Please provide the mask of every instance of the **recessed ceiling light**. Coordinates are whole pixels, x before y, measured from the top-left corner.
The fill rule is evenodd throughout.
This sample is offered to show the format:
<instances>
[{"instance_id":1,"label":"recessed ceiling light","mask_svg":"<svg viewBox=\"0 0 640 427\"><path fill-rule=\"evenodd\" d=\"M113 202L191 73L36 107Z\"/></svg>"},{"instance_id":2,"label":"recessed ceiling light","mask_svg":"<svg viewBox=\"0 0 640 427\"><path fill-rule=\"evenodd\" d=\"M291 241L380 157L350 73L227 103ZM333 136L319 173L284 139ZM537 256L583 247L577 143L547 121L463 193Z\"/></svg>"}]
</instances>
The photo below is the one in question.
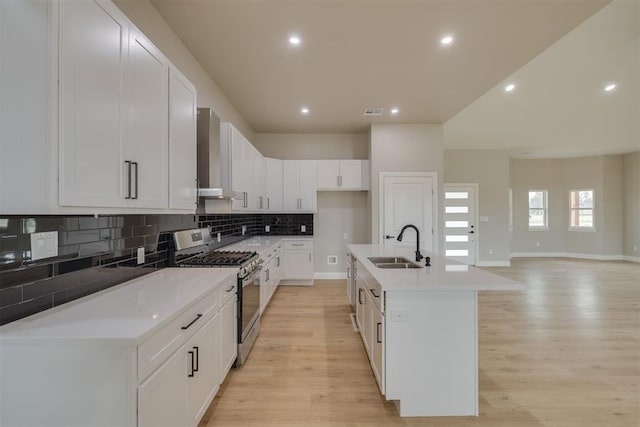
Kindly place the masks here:
<instances>
[{"instance_id":1,"label":"recessed ceiling light","mask_svg":"<svg viewBox=\"0 0 640 427\"><path fill-rule=\"evenodd\" d=\"M452 43L454 39L453 40L453 36L449 35L445 36L441 39L441 44L444 45L448 45Z\"/></svg>"},{"instance_id":2,"label":"recessed ceiling light","mask_svg":"<svg viewBox=\"0 0 640 427\"><path fill-rule=\"evenodd\" d=\"M511 84L513 83L506 85L504 90L507 92L512 92L515 88L515 84Z\"/></svg>"},{"instance_id":3,"label":"recessed ceiling light","mask_svg":"<svg viewBox=\"0 0 640 427\"><path fill-rule=\"evenodd\" d=\"M614 83L610 83L605 86L604 90L608 92L614 90L616 88L616 84Z\"/></svg>"},{"instance_id":4,"label":"recessed ceiling light","mask_svg":"<svg viewBox=\"0 0 640 427\"><path fill-rule=\"evenodd\" d=\"M309 113L309 109L306 107L302 107L300 111L303 114L307 114Z\"/></svg>"},{"instance_id":5,"label":"recessed ceiling light","mask_svg":"<svg viewBox=\"0 0 640 427\"><path fill-rule=\"evenodd\" d=\"M399 113L399 109L397 108L392 108L390 111L391 114L393 115L397 115Z\"/></svg>"},{"instance_id":6,"label":"recessed ceiling light","mask_svg":"<svg viewBox=\"0 0 640 427\"><path fill-rule=\"evenodd\" d=\"M298 45L301 43L301 39L297 35L293 35L289 37L289 43L292 45Z\"/></svg>"}]
</instances>

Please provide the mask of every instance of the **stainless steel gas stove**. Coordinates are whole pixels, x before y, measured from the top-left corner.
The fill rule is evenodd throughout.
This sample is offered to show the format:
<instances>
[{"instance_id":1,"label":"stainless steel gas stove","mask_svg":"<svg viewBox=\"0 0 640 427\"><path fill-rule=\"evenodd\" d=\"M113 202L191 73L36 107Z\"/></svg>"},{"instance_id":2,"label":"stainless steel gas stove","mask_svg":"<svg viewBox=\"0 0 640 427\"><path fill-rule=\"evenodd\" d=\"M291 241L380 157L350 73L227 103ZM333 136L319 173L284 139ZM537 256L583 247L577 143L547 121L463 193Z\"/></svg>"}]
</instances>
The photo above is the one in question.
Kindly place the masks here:
<instances>
[{"instance_id":1,"label":"stainless steel gas stove","mask_svg":"<svg viewBox=\"0 0 640 427\"><path fill-rule=\"evenodd\" d=\"M174 232L174 240L176 248L175 255L175 266L180 267L221 268L238 268L238 355L236 366L243 365L259 333L260 325L259 311L260 305L260 295L259 276L263 261L256 252L242 251L214 250L210 249L211 240L210 231L206 228Z\"/></svg>"}]
</instances>

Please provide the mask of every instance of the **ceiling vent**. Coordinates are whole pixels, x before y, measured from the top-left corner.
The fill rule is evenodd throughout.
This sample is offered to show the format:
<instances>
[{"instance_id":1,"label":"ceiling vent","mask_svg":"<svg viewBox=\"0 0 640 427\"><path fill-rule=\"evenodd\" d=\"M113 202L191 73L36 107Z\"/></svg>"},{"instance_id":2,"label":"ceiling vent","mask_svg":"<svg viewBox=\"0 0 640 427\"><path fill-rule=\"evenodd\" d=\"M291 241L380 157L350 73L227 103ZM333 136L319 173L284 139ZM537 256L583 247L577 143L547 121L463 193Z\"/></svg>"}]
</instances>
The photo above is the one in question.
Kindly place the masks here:
<instances>
[{"instance_id":1,"label":"ceiling vent","mask_svg":"<svg viewBox=\"0 0 640 427\"><path fill-rule=\"evenodd\" d=\"M365 108L363 114L365 116L381 116L384 110L383 108Z\"/></svg>"}]
</instances>

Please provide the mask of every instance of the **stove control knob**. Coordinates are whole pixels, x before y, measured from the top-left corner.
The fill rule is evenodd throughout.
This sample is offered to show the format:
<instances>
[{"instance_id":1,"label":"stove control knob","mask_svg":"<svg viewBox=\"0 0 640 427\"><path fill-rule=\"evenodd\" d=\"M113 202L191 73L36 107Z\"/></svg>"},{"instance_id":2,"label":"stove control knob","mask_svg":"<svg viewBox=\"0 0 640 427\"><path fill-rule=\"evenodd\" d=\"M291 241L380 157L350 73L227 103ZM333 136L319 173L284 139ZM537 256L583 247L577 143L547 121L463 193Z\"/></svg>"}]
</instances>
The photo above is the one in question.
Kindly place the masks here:
<instances>
[{"instance_id":1,"label":"stove control knob","mask_svg":"<svg viewBox=\"0 0 640 427\"><path fill-rule=\"evenodd\" d=\"M256 262L259 264L263 264L264 262L265 261L261 258L259 258Z\"/></svg>"},{"instance_id":2,"label":"stove control knob","mask_svg":"<svg viewBox=\"0 0 640 427\"><path fill-rule=\"evenodd\" d=\"M247 270L246 266L245 268L241 268L239 271L240 275L244 276L245 274L246 276Z\"/></svg>"}]
</instances>

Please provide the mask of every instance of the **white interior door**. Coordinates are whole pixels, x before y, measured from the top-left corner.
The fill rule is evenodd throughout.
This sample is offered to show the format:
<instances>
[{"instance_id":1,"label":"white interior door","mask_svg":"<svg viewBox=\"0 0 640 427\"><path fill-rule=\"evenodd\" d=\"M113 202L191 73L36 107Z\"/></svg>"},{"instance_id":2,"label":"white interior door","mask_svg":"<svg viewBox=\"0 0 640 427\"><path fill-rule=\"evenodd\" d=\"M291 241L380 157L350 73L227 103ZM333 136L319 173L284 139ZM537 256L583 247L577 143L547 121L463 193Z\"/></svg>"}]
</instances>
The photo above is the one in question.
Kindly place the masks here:
<instances>
[{"instance_id":1,"label":"white interior door","mask_svg":"<svg viewBox=\"0 0 640 427\"><path fill-rule=\"evenodd\" d=\"M382 205L381 219L382 229L380 240L384 245L397 245L415 248L416 244L416 234L414 230L407 230L404 235L402 243L397 241L397 237L404 225L413 224L420 230L420 250L435 252L434 239L435 206L434 201L435 174L382 174L382 186L383 191L381 199Z\"/></svg>"},{"instance_id":2,"label":"white interior door","mask_svg":"<svg viewBox=\"0 0 640 427\"><path fill-rule=\"evenodd\" d=\"M444 184L444 200L445 212L444 214L445 256L469 265L476 265L476 260L477 235L476 218L477 192L477 184Z\"/></svg>"}]
</instances>

